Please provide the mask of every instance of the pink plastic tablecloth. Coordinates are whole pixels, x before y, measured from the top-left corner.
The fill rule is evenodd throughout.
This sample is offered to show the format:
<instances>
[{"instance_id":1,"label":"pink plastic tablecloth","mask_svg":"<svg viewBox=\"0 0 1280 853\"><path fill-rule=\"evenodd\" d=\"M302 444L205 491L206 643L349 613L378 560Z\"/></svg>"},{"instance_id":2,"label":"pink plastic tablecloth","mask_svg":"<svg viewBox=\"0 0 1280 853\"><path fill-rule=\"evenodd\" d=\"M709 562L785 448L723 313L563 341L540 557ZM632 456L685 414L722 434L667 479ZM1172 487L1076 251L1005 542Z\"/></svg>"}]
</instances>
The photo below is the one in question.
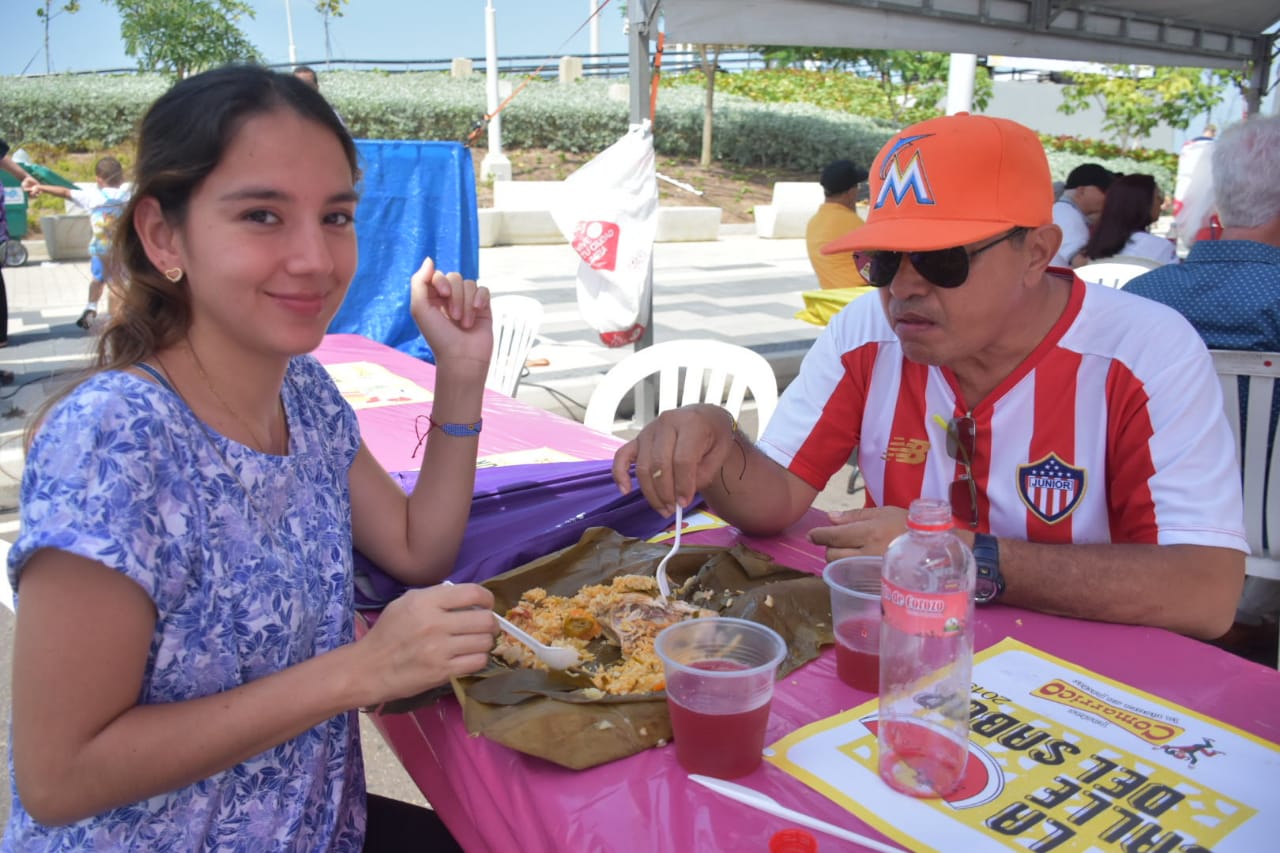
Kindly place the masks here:
<instances>
[{"instance_id":1,"label":"pink plastic tablecloth","mask_svg":"<svg viewBox=\"0 0 1280 853\"><path fill-rule=\"evenodd\" d=\"M766 850L769 837L789 823L737 804L688 781L669 746L588 770L570 771L466 733L457 702L448 698L413 714L379 717L375 721L408 771L460 842L469 851ZM982 649L1007 636L1272 741L1280 741L1280 673L1164 630L1071 620L997 605L980 610L976 640ZM580 425L497 394L486 397L481 455L548 445L585 459L610 455L617 442ZM846 686L836 678L834 653L831 649L778 683L765 741L770 743L807 724L858 705L871 697ZM359 410L361 426L371 450L389 471L413 468L414 415L429 410L429 403ZM788 806L873 837L883 837L856 817L777 768L765 764L739 782L768 794ZM805 541L804 532L825 519L812 512L782 536L766 539L743 537L732 528L698 535L700 541L724 545L737 539L798 570L821 571L821 551ZM373 361L430 388L434 368L399 352L355 336L328 337L316 355L324 362ZM841 849L833 838L818 836L823 849Z\"/></svg>"}]
</instances>

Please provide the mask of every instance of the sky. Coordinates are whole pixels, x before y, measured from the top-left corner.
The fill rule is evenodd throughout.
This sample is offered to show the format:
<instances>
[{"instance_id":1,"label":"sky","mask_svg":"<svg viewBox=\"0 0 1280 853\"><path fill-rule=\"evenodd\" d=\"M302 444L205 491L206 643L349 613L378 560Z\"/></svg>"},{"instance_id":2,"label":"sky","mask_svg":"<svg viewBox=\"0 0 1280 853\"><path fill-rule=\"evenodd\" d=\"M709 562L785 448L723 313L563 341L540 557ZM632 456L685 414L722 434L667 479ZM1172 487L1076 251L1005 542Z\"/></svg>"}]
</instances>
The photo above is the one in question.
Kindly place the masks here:
<instances>
[{"instance_id":1,"label":"sky","mask_svg":"<svg viewBox=\"0 0 1280 853\"><path fill-rule=\"evenodd\" d=\"M373 60L419 60L461 57L482 58L485 53L485 0L349 0L344 17L331 19L330 34L333 58ZM496 12L498 52L501 56L587 54L590 47L590 26L571 36L590 14L592 0L491 0ZM55 72L86 71L137 67L125 53L119 35L119 12L102 0L82 0L79 13L62 13L50 18L50 67ZM312 0L248 0L257 16L240 20L239 26L269 64L290 62L286 4L291 8L297 61L322 65L326 55L323 20ZM44 24L35 12L44 5L40 0L6 0L0 45L0 75L45 73ZM613 0L599 15L600 50L604 53L626 53L621 0Z\"/></svg>"}]
</instances>

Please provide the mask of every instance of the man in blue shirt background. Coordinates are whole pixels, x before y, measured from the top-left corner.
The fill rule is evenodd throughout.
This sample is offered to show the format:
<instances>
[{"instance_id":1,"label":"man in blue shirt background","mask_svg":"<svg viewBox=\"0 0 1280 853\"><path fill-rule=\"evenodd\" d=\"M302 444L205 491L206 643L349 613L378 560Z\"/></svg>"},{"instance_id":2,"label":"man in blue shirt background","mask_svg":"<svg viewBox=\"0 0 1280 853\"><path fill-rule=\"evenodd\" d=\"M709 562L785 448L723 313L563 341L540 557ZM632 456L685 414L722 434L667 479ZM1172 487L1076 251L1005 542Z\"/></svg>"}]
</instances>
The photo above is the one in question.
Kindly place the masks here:
<instances>
[{"instance_id":1,"label":"man in blue shirt background","mask_svg":"<svg viewBox=\"0 0 1280 853\"><path fill-rule=\"evenodd\" d=\"M1192 323L1210 349L1280 352L1280 116L1252 118L1233 126L1220 135L1211 152L1215 205L1224 229L1219 240L1197 240L1182 264L1170 264L1132 279L1124 289L1174 307ZM1280 583L1249 576L1239 608L1236 627L1221 641L1248 654L1255 645L1276 654L1276 621L1280 616ZM1280 391L1273 396L1268 448L1276 439L1277 421L1280 417ZM1280 483L1270 482L1267 490L1280 488Z\"/></svg>"}]
</instances>

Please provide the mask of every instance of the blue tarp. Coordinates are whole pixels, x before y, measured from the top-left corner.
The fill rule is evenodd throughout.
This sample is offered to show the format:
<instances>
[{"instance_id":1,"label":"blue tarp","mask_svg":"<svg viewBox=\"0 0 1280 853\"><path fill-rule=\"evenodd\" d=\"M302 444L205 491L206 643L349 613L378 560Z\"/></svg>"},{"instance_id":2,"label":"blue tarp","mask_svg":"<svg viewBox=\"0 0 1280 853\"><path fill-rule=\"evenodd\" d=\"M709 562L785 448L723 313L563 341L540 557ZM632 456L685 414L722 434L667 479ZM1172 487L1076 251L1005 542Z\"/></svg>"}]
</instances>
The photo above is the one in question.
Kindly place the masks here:
<instances>
[{"instance_id":1,"label":"blue tarp","mask_svg":"<svg viewBox=\"0 0 1280 853\"><path fill-rule=\"evenodd\" d=\"M459 143L434 141L356 140L362 170L361 195L356 214L360 258L358 268L345 301L329 327L330 333L356 333L432 362L433 358L409 313L409 280L427 255L434 258L439 270L460 272L465 278L479 278L478 230L474 173L470 150Z\"/></svg>"}]
</instances>

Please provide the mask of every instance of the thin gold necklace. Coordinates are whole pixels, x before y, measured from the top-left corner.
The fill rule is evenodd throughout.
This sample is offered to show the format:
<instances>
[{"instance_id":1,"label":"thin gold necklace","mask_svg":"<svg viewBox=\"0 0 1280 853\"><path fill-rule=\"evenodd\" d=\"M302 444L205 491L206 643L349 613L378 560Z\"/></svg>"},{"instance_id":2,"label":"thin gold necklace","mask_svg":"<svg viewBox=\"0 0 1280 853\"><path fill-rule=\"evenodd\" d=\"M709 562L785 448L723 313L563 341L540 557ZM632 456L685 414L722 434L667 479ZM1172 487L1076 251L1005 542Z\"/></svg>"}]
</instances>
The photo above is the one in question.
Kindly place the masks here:
<instances>
[{"instance_id":1,"label":"thin gold necklace","mask_svg":"<svg viewBox=\"0 0 1280 853\"><path fill-rule=\"evenodd\" d=\"M197 369L208 389L219 404L241 424L255 443L254 448L265 454L271 454L269 433L267 441L259 441L257 434L247 420L220 395L211 381L199 357L187 338L185 344ZM278 398L277 405L281 405Z\"/></svg>"},{"instance_id":2,"label":"thin gold necklace","mask_svg":"<svg viewBox=\"0 0 1280 853\"><path fill-rule=\"evenodd\" d=\"M226 454L215 439L210 427L197 415L187 399L182 393L158 353L154 353L154 358L174 394L180 399L190 412L200 428L202 434L225 468L233 477L240 486L245 496L248 505L266 532L275 550L280 551L280 543L277 539L268 515L255 499L255 494L249 488L236 467L232 465ZM292 556L287 556L287 562L292 566Z\"/></svg>"}]
</instances>

